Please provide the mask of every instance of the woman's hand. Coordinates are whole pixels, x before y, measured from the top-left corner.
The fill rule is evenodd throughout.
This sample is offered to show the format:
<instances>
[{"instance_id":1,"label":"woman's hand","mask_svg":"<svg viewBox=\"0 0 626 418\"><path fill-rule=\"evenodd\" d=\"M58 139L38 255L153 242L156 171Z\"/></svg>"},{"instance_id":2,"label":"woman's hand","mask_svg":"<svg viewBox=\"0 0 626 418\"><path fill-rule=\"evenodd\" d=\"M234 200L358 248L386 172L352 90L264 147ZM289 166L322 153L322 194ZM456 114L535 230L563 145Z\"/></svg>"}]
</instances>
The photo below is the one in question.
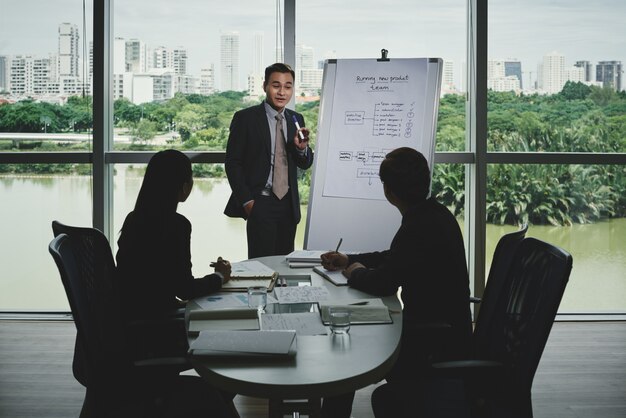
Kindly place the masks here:
<instances>
[{"instance_id":1,"label":"woman's hand","mask_svg":"<svg viewBox=\"0 0 626 418\"><path fill-rule=\"evenodd\" d=\"M210 267L214 267L215 271L220 273L223 275L224 279L224 283L226 283L231 277L231 270L232 270L230 262L227 260L222 259L222 257L218 257L217 262L211 263Z\"/></svg>"}]
</instances>

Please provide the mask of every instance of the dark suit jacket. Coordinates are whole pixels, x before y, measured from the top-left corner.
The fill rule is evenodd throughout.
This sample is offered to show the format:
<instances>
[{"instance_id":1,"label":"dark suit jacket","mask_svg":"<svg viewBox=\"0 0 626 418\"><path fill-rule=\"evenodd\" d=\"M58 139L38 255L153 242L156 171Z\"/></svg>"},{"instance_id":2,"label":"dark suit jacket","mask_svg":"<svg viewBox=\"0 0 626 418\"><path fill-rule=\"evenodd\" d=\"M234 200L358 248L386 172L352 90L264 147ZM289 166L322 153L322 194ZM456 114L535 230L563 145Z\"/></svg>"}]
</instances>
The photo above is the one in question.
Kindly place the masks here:
<instances>
[{"instance_id":1,"label":"dark suit jacket","mask_svg":"<svg viewBox=\"0 0 626 418\"><path fill-rule=\"evenodd\" d=\"M126 217L118 243L116 280L121 293L125 311L129 313L130 319L154 319L168 314L175 306L175 296L185 300L217 291L221 288L221 277L215 274L211 274L199 279L193 278L190 248L191 224L183 215L175 213L165 219L159 220L158 224L140 217L133 211Z\"/></svg>"},{"instance_id":2,"label":"dark suit jacket","mask_svg":"<svg viewBox=\"0 0 626 418\"><path fill-rule=\"evenodd\" d=\"M271 169L271 137L264 104L257 105L236 112L231 122L229 138L226 151L225 166L226 173L232 190L232 194L227 204L224 212L227 216L247 218L242 204L255 198L265 186ZM301 217L297 181L297 168L307 169L313 164L313 151L308 147L305 157L300 155L293 142L296 131L291 115L296 116L301 127L305 127L303 115L285 108L287 132L288 179L295 223L299 222Z\"/></svg>"},{"instance_id":3,"label":"dark suit jacket","mask_svg":"<svg viewBox=\"0 0 626 418\"><path fill-rule=\"evenodd\" d=\"M469 283L463 239L457 221L446 207L437 202L433 197L416 206L410 209L403 217L401 225L392 242L389 250L348 256L350 262L360 262L368 269L358 269L353 272L349 281L350 286L371 294L383 296L395 294L400 286L402 287L401 297L404 304L403 313L403 320L405 324L424 322L446 322L452 326L451 335L453 353L448 353L448 357L464 358L470 346L471 330L471 319L469 305ZM403 335L403 347L407 341L408 336Z\"/></svg>"}]
</instances>

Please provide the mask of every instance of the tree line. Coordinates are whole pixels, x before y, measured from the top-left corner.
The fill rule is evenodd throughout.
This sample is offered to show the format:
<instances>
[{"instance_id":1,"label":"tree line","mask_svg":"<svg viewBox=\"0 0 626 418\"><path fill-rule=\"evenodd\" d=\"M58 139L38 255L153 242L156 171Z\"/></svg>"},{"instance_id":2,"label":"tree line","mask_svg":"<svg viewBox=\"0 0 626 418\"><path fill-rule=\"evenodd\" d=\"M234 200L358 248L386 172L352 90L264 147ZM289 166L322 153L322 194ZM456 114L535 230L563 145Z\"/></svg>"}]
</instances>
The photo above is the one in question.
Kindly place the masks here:
<instances>
[{"instance_id":1,"label":"tree line","mask_svg":"<svg viewBox=\"0 0 626 418\"><path fill-rule=\"evenodd\" d=\"M568 81L560 93L552 95L517 95L511 92L488 92L488 150L492 152L626 152L626 93ZM496 224L516 224L523 223L563 225L592 222L605 218L626 216L626 165L539 165L497 164L488 167L487 208L487 221ZM117 150L153 150L165 147L194 150L225 150L230 121L234 112L252 104L244 100L245 93L231 91L205 96L176 94L171 100L136 105L124 98L114 101L114 127L132 138L131 144L114 143ZM88 132L92 125L91 97L69 97L67 104L59 105L28 100L0 105L0 132ZM465 151L465 97L461 95L446 95L440 101L437 132L437 151ZM463 216L465 185L464 164L437 164L433 176L432 193L458 216ZM0 172L85 172L85 167L74 165L21 164L0 166ZM0 151L16 151L27 148L55 149L87 149L89 144L33 144L11 141L0 142ZM319 105L318 101L297 105L296 109L303 114L314 139L316 135ZM224 177L223 165L218 164L194 164L194 174L198 176ZM307 202L311 171L300 172L300 185L303 202ZM153 144L154 138L167 133L172 134L166 145Z\"/></svg>"}]
</instances>

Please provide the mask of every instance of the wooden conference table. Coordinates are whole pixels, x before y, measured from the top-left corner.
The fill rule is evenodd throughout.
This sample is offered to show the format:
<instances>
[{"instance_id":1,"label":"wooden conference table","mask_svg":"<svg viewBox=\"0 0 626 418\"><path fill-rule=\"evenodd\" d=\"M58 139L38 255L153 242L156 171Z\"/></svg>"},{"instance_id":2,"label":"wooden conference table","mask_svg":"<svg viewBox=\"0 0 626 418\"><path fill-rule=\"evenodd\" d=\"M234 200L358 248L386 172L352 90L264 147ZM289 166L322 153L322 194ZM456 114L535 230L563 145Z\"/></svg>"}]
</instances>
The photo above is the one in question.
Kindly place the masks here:
<instances>
[{"instance_id":1,"label":"wooden conference table","mask_svg":"<svg viewBox=\"0 0 626 418\"><path fill-rule=\"evenodd\" d=\"M313 399L350 392L380 381L392 367L398 355L402 324L401 305L396 295L382 298L391 311L393 324L353 325L348 335L333 335L328 330L328 335L308 336L297 336L297 353L293 358L271 359L232 359L192 356L192 363L197 372L212 385L224 390L248 396L272 399ZM282 275L311 275L311 286L326 286L332 299L365 298L375 297L346 286L336 286L307 268L291 269L283 256L272 256L257 259ZM267 312L287 312L291 305L269 306ZM187 319L190 310L201 309L193 300L187 306Z\"/></svg>"}]
</instances>

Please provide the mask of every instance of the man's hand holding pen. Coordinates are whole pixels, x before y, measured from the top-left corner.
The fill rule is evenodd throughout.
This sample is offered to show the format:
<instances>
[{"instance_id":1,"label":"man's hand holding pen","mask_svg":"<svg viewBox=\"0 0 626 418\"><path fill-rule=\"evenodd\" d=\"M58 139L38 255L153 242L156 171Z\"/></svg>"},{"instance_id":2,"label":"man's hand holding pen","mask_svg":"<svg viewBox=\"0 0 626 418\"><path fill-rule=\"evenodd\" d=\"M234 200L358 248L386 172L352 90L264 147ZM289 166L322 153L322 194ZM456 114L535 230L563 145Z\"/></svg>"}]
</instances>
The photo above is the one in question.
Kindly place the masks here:
<instances>
[{"instance_id":1,"label":"man's hand holding pen","mask_svg":"<svg viewBox=\"0 0 626 418\"><path fill-rule=\"evenodd\" d=\"M334 271L337 270L341 270L345 269L348 265L348 257L344 254L335 251L331 251L321 255L321 260L322 266L328 270Z\"/></svg>"},{"instance_id":2,"label":"man's hand holding pen","mask_svg":"<svg viewBox=\"0 0 626 418\"><path fill-rule=\"evenodd\" d=\"M304 127L298 129L294 138L294 143L296 147L300 150L303 150L307 148L309 139L309 134L310 132L308 128Z\"/></svg>"}]
</instances>

